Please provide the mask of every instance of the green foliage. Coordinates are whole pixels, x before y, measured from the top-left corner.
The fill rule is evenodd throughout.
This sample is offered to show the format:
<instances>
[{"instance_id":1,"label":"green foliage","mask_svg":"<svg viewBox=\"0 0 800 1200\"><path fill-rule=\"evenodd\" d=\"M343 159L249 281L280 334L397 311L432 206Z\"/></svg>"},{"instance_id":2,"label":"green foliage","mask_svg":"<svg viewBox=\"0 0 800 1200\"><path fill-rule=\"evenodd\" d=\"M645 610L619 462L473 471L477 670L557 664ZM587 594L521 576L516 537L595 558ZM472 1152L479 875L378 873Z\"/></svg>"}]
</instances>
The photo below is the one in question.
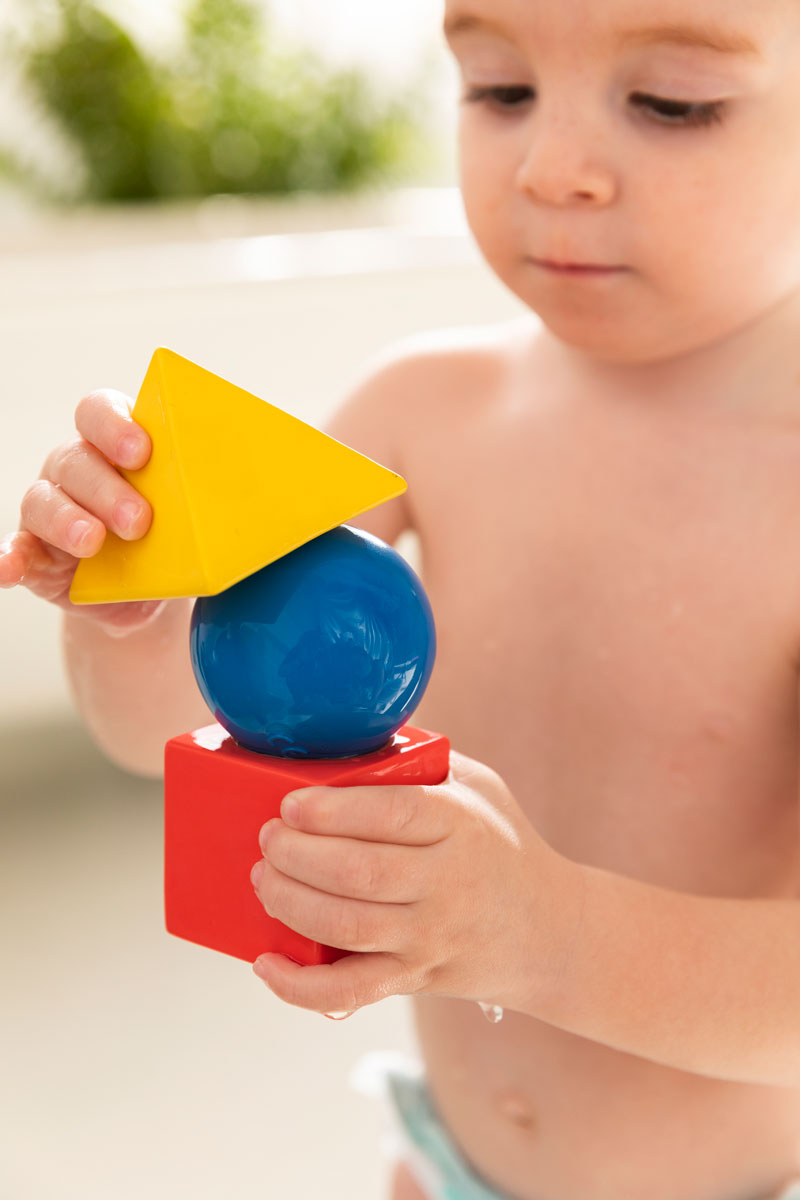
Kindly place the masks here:
<instances>
[{"instance_id":1,"label":"green foliage","mask_svg":"<svg viewBox=\"0 0 800 1200\"><path fill-rule=\"evenodd\" d=\"M76 199L135 201L229 193L279 193L353 188L409 165L417 133L411 105L406 99L378 100L374 85L358 70L332 71L307 51L280 50L254 0L192 0L185 14L182 44L167 62L147 53L120 24L92 0L53 0L55 21L40 23L31 39L13 49L32 100L79 154L84 177ZM18 154L0 147L0 166L18 163Z\"/></svg>"}]
</instances>

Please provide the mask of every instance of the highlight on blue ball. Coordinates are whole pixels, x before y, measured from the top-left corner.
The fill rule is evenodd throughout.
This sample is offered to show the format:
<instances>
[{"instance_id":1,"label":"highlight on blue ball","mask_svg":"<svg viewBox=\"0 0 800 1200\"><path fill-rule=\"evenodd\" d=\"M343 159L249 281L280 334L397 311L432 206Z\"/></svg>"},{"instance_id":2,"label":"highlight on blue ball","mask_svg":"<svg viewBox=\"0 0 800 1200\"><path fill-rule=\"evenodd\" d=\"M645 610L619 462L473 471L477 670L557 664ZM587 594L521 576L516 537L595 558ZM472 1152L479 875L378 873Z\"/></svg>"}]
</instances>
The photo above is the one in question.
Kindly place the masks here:
<instances>
[{"instance_id":1,"label":"highlight on blue ball","mask_svg":"<svg viewBox=\"0 0 800 1200\"><path fill-rule=\"evenodd\" d=\"M436 642L432 611L421 582L402 556L380 539L352 527L341 526L318 537L219 594L197 599L193 612L190 642L192 664L200 690L219 723L243 746L256 751L284 757L334 758L368 753L382 747L407 720L420 701L433 668Z\"/></svg>"}]
</instances>

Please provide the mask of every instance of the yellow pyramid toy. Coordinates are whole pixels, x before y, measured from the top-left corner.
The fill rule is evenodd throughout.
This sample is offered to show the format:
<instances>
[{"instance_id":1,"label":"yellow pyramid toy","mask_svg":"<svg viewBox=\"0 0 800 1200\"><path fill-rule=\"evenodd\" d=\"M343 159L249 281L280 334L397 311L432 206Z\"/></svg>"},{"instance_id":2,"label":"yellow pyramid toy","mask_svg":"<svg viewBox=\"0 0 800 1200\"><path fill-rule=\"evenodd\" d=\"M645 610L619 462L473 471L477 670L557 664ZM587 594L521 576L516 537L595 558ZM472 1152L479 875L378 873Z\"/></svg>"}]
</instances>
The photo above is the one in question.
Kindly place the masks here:
<instances>
[{"instance_id":1,"label":"yellow pyramid toy","mask_svg":"<svg viewBox=\"0 0 800 1200\"><path fill-rule=\"evenodd\" d=\"M406 490L404 479L305 423L165 348L155 350L132 414L152 438L152 457L142 470L121 472L154 508L151 528L141 540L128 542L109 532L99 554L79 563L69 596L78 604L216 594L315 537Z\"/></svg>"}]
</instances>

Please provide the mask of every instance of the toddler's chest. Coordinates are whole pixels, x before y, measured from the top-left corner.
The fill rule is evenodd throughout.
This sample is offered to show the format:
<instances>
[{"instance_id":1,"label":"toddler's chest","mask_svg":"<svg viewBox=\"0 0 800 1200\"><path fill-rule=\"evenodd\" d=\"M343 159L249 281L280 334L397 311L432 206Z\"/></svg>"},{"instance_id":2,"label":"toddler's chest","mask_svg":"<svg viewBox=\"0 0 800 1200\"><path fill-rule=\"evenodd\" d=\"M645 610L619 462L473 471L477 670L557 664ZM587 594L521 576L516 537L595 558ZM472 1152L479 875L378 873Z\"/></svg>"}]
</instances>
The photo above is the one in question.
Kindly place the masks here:
<instances>
[{"instance_id":1,"label":"toddler's chest","mask_svg":"<svg viewBox=\"0 0 800 1200\"><path fill-rule=\"evenodd\" d=\"M463 498L446 538L427 537L428 581L440 632L440 656L429 699L430 722L447 729L456 745L495 766L525 803L542 832L572 856L694 890L758 891L795 875L797 714L796 662L800 627L800 503L796 519L796 563L791 556L791 514L780 479L770 502L769 479L754 479L749 496L702 476L665 473L649 487L642 471L623 473L582 458L538 462L539 474L529 486L495 476L493 498L477 489ZM493 501L500 518L489 523L481 506Z\"/></svg>"}]
</instances>

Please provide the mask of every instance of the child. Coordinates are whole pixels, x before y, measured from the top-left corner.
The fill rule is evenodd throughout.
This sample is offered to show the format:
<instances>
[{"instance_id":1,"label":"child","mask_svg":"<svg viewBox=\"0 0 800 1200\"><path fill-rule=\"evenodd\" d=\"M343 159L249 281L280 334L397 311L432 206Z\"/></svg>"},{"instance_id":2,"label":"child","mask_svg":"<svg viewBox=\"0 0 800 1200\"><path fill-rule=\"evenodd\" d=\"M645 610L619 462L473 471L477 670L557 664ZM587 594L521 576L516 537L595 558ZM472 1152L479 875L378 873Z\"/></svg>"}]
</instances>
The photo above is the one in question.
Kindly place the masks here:
<instances>
[{"instance_id":1,"label":"child","mask_svg":"<svg viewBox=\"0 0 800 1200\"><path fill-rule=\"evenodd\" d=\"M393 993L415 994L425 1079L396 1075L390 1081L419 1159L396 1170L394 1200L437 1196L569 1200L760 1200L791 1189L800 1172L800 863L797 774L800 613L800 5L788 0L446 0L446 30L462 74L461 177L470 226L492 269L540 319L404 347L355 391L330 431L408 478L408 494L367 515L360 523L390 542L406 527L417 530L441 648L419 723L447 732L455 747L450 780L440 788L308 790L292 795L265 829L254 884L268 911L307 935L355 952L332 966L301 968L276 955L259 958L255 969L280 998L319 1012L355 1009ZM136 605L71 612L65 594L77 558L97 551L106 525L129 538L144 533L150 514L112 465L141 466L149 448L119 395L95 393L78 406L79 440L54 452L22 504L22 530L6 543L0 575L65 606L68 661L78 702L102 746L134 770L157 771L165 737L207 721L185 662L186 604ZM490 1025L475 1000L504 1007L504 1020Z\"/></svg>"}]
</instances>

